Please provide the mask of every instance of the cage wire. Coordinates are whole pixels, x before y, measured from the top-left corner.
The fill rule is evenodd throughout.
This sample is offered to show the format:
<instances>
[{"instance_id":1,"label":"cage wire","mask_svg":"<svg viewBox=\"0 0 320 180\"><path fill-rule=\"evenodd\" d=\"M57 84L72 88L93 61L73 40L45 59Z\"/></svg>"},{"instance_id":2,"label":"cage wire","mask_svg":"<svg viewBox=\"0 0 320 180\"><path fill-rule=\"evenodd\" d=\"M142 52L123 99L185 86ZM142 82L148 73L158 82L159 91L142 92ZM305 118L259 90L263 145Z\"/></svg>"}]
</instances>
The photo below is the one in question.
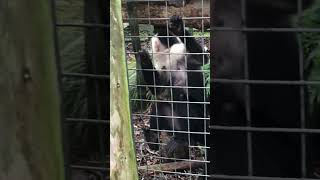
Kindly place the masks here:
<instances>
[{"instance_id":1,"label":"cage wire","mask_svg":"<svg viewBox=\"0 0 320 180\"><path fill-rule=\"evenodd\" d=\"M247 32L293 32L298 35L299 65L299 80L294 80L290 81L284 80L250 80L249 77L248 58L246 53L244 59L244 79L221 79L215 78L211 79L211 83L226 84L240 84L245 85L245 96L246 100L245 107L247 122L246 126L230 126L210 125L209 129L213 131L236 132L245 132L247 135L247 160L248 164L247 169L248 175L244 176L229 174L209 174L210 178L223 179L268 180L303 179L307 180L316 179L320 178L319 173L317 178L312 178L307 176L306 171L307 166L306 163L307 159L306 146L306 136L313 135L317 135L320 133L320 129L310 128L306 128L306 119L305 114L310 112L306 112L305 106L304 102L308 102L305 98L305 94L308 93L305 87L316 86L320 86L319 78L305 79L304 71L307 65L304 61L306 57L305 50L302 43L301 35L315 38L319 36L320 31L319 24L314 25L312 28L310 24L305 24L306 27L296 27L288 28L270 27L264 28L250 27L246 27L246 6L247 0L240 0L241 4L242 16L241 14L242 24L240 28L232 27L212 27L211 31L238 31L243 33L244 37L243 46L246 51L248 51L247 38ZM252 133L256 133L258 132L262 132L292 134L296 134L300 136L301 152L301 156L296 158L301 158L301 170L302 178L270 177L254 176L253 171L254 167L252 153ZM253 127L251 124L250 113L251 109L250 98L250 85L272 85L299 86L300 90L300 110L301 114L300 119L300 128L267 127ZM301 17L303 10L302 4L303 0L297 0L297 16ZM320 39L315 39L315 40L317 45ZM320 56L313 56L314 59ZM313 62L317 64L319 62ZM212 121L214 122L214 117Z\"/></svg>"},{"instance_id":2,"label":"cage wire","mask_svg":"<svg viewBox=\"0 0 320 180\"><path fill-rule=\"evenodd\" d=\"M57 55L58 62L60 66L59 73L59 78L62 83L62 91L63 121L64 137L65 166L68 180L102 180L109 179L109 90L109 42L107 39L109 32L109 18L107 6L108 1L96 0L83 1L75 0L52 0L55 14L55 20L56 42L58 42Z\"/></svg>"},{"instance_id":3,"label":"cage wire","mask_svg":"<svg viewBox=\"0 0 320 180\"><path fill-rule=\"evenodd\" d=\"M204 15L204 0L199 0L201 12L199 17L189 17L184 14L183 10L186 5L184 4L179 8L170 9L170 5L168 1L160 0L126 0L126 10L127 18L124 17L125 30L126 56L132 117L132 121L134 128L134 139L136 146L136 151L139 174L141 179L151 179L155 178L168 179L207 179L207 155L208 147L206 141L206 137L209 133L207 129L209 117L207 115L207 106L209 103L206 97L209 92L209 85L205 83L209 77L210 72L209 68L203 68L200 70L188 70L164 69L160 70L142 69L140 65L136 62L138 52L142 49L147 49L151 54L151 58L154 65L154 56L157 54L168 55L170 63L172 63L170 57L174 54L152 52L150 40L154 35L155 24L160 24L166 27L167 36L161 36L169 39L169 20L171 15L178 14L183 18L185 30L193 33L190 37L195 37L197 41L203 48L202 53L184 53L186 67L187 65L187 55L194 54L202 55L202 66L209 65L205 60L205 56L211 55L204 48L210 49L210 36L209 29L204 27L204 21L209 21L210 17ZM176 86L172 85L172 71L197 72L203 74L203 85L200 87L192 87L193 89L203 89L203 100L196 102L192 102L188 99L190 88L187 82L186 86ZM170 139L179 134L187 134L188 154L189 159L173 157L168 157L162 151ZM151 85L146 85L141 81L142 71L153 71L153 79L155 83L155 71L168 72L171 85L165 86L155 84ZM198 104L202 106L204 113L202 117L192 117L189 115L190 109L190 104ZM186 90L187 95L187 99L183 101L173 100L173 88L182 88ZM150 87L155 89L160 88L165 88L170 96L170 98L165 100L158 98L156 89L153 96L150 92ZM158 113L159 103L165 103L170 104L171 110L171 116L163 116ZM203 132L192 132L190 129L190 120L203 121ZM174 105L179 103L187 104L185 107L187 112L185 116L180 116L175 113ZM185 130L176 130L173 121L176 119L183 119L188 128ZM203 136L204 140L204 145L192 144L190 136L195 134ZM144 137L146 128L157 136L157 142L147 141ZM165 118L171 120L173 128L158 128ZM152 18L151 12L154 7L161 8L161 15ZM190 24L188 28L185 25L187 21L196 21L200 24L199 29L195 29ZM150 128L150 118L156 118L156 128ZM159 145L160 150L150 150L149 145ZM139 12L139 6L144 5L144 13ZM151 107L155 106L155 114L151 114ZM185 33L182 37L188 37ZM184 44L186 44L186 38L184 38Z\"/></svg>"}]
</instances>

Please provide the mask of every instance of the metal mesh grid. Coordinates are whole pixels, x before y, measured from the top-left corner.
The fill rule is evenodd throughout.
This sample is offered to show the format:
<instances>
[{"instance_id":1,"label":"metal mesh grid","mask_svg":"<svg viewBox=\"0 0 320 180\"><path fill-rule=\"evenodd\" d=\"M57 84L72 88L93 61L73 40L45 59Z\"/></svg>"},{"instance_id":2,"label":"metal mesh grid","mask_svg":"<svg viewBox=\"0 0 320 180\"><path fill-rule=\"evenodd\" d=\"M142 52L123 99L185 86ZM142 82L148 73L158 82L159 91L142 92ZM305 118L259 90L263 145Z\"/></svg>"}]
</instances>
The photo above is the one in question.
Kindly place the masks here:
<instances>
[{"instance_id":1,"label":"metal mesh grid","mask_svg":"<svg viewBox=\"0 0 320 180\"><path fill-rule=\"evenodd\" d=\"M244 126L210 125L209 128L212 132L216 131L229 132L245 132L247 137L247 176L234 175L230 174L211 174L210 177L217 179L234 179L257 180L271 180L275 179L279 180L308 179L319 179L317 178L308 178L306 161L307 157L306 144L306 136L313 134L315 135L320 133L320 129L310 128L306 128L306 114L305 101L306 87L313 85L320 85L319 81L306 80L304 72L304 54L301 40L298 36L299 66L299 80L253 80L249 78L248 46L247 33L254 32L276 32L280 33L287 32L293 32L297 34L306 32L313 33L320 33L320 28L295 27L293 28L273 27L260 28L254 27L247 27L246 24L247 17L246 16L246 5L249 0L238 0L242 2L240 6L242 12L241 17L242 24L241 27L211 27L212 32L222 31L226 32L228 31L241 32L244 38L243 42L244 52L244 75L243 79L223 79L215 78L211 79L211 83L224 84L237 84L245 86L245 103L246 125ZM301 152L300 156L301 164L301 178L270 177L255 176L253 170L255 166L252 155L252 149L254 145L252 142L252 134L257 132L277 133L292 134L296 134L300 136ZM300 128L267 127L252 127L251 111L252 107L250 103L250 85L283 85L292 87L299 86L300 92ZM297 16L301 15L303 11L302 5L304 0L297 0ZM214 116L213 121L214 123Z\"/></svg>"},{"instance_id":2,"label":"metal mesh grid","mask_svg":"<svg viewBox=\"0 0 320 180\"><path fill-rule=\"evenodd\" d=\"M53 6L55 14L56 34L58 64L60 65L59 78L62 83L62 104L64 112L63 122L65 147L65 165L67 175L67 179L83 179L102 180L109 179L109 122L109 42L107 39L109 32L109 11L101 7L107 8L108 1L102 1L98 0L90 1L73 1L53 0Z\"/></svg>"},{"instance_id":3,"label":"metal mesh grid","mask_svg":"<svg viewBox=\"0 0 320 180\"><path fill-rule=\"evenodd\" d=\"M186 84L186 86L172 86L172 72L197 72L203 73L207 70L187 70L165 69L160 70L142 69L138 66L132 67L131 63L138 52L142 49L149 49L149 38L153 37L152 33L145 35L140 35L137 24L146 21L150 25L154 25L154 22L162 21L166 28L167 36L157 36L160 37L169 38L169 23L170 15L175 13L170 11L168 6L170 6L168 1L163 1L159 0L155 1L147 0L127 1L128 19L124 18L124 21L129 21L131 33L125 34L127 40L126 45L128 47L127 54L127 64L129 75L136 74L143 71L160 71L169 73L170 81L170 85L165 86L161 85L146 85L135 81L135 79L129 78L129 89L136 88L140 95L130 98L134 126L134 130L139 173L141 179L163 178L172 179L192 179L203 178L207 179L207 155L208 147L206 141L206 137L209 133L207 129L209 117L207 117L207 105L211 103L206 102L206 92L210 90L204 84L200 87L191 87ZM171 158L159 153L159 151L153 151L148 148L149 145L160 145L160 148L168 143L163 140L166 133L170 133L173 136L180 134L187 134L189 159L175 157ZM203 11L204 0L200 0L202 12L200 17L187 17L182 11L178 13L182 18L184 22L191 20L199 21L201 25L199 29L199 34L196 41L204 47L206 42L209 42L209 35L205 36L204 20L209 20L211 17L205 17ZM167 129L159 128L161 123L164 118L169 119L183 119L187 125L187 130L176 130L172 121L173 129ZM142 128L149 127L150 118L156 118L157 122L156 128L150 128L150 131L157 134L158 142L152 142L140 137L143 136ZM149 99L145 95L148 88L164 88L168 89L170 95L170 99L162 100L157 98L157 90L153 98ZM188 96L191 88L196 89L203 89L204 97L203 101L189 101ZM192 117L189 113L191 104L203 105L204 113L203 117ZM186 89L187 99L183 101L173 100L173 88L179 88ZM204 122L203 132L194 132L190 130L190 119ZM171 107L171 116L164 116L159 114L158 103L168 103ZM163 17L151 17L150 9L156 3L163 7ZM204 141L204 145L196 145L191 143L191 134L203 135ZM175 113L174 104L185 104L186 112L185 116L180 116ZM147 3L146 10L147 13L143 14L139 17L135 8L139 6L139 2ZM186 55L195 54L203 55L203 60L202 64L205 64L205 60L204 55L208 56L211 54L204 51L200 53L183 53L187 66L187 60ZM168 55L171 64L170 56L173 53L150 52L152 57L152 62L155 63L153 56L157 54ZM171 164L172 168L159 168L154 165ZM179 169L179 163L188 163L187 168ZM150 114L150 107L155 106L155 114ZM196 158L195 151L201 152L200 156ZM196 37L193 35L189 36L185 35L178 37ZM143 38L148 39L141 42L139 40ZM197 163L198 169L193 168ZM182 9L186 6L183 3ZM153 77L155 80L155 75L153 72ZM205 84L205 79L202 80Z\"/></svg>"}]
</instances>

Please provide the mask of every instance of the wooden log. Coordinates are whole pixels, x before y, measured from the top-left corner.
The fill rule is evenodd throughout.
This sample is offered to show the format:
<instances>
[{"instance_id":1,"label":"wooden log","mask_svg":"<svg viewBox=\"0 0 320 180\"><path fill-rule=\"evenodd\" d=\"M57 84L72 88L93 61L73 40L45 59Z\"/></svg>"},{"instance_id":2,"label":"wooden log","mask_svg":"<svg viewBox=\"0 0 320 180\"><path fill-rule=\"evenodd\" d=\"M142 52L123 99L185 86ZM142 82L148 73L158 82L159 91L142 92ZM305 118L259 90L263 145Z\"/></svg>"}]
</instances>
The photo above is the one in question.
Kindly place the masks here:
<instances>
[{"instance_id":1,"label":"wooden log","mask_svg":"<svg viewBox=\"0 0 320 180\"><path fill-rule=\"evenodd\" d=\"M129 97L126 66L123 26L121 14L121 0L110 0L110 35L111 39L110 44L110 89L111 93L110 106L110 179L119 180L137 180L138 178L134 146L132 129L129 103Z\"/></svg>"},{"instance_id":2,"label":"wooden log","mask_svg":"<svg viewBox=\"0 0 320 180\"><path fill-rule=\"evenodd\" d=\"M204 163L203 162L189 161L180 161L178 162L173 162L160 164L148 165L144 166L140 166L138 169L143 171L147 171L151 173L152 173L155 171L173 171L178 170L189 169L191 166L192 170L194 168L198 168L204 165Z\"/></svg>"},{"instance_id":3,"label":"wooden log","mask_svg":"<svg viewBox=\"0 0 320 180\"><path fill-rule=\"evenodd\" d=\"M0 0L0 7L0 93L0 180L65 180L62 139L60 98L58 88L57 70L55 48L53 15L51 1L35 0Z\"/></svg>"},{"instance_id":4,"label":"wooden log","mask_svg":"<svg viewBox=\"0 0 320 180\"><path fill-rule=\"evenodd\" d=\"M183 7L177 7L170 5L166 6L166 2L135 2L134 9L137 13L138 23L141 24L164 25L166 25L166 19L173 15L180 15L185 17L185 22L186 26L195 28L202 29L202 19L204 28L210 28L210 19L207 17L210 17L210 0L203 0L203 5L201 0L192 0ZM122 9L122 14L124 22L128 22L128 16L126 3L123 2ZM204 16L206 18L200 18ZM155 19L159 17L161 19ZM132 18L134 17L129 17Z\"/></svg>"}]
</instances>

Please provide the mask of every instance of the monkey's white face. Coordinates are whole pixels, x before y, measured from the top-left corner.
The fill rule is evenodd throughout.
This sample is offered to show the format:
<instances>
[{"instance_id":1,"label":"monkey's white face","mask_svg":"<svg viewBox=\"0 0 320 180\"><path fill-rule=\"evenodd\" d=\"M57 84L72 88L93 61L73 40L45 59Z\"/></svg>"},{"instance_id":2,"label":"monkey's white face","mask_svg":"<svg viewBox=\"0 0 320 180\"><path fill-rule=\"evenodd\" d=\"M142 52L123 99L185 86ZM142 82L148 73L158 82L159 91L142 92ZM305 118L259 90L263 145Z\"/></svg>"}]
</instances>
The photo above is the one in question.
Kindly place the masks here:
<instances>
[{"instance_id":1,"label":"monkey's white face","mask_svg":"<svg viewBox=\"0 0 320 180\"><path fill-rule=\"evenodd\" d=\"M160 39L156 36L152 37L151 42L153 54L154 65L155 69L159 70L159 73L162 78L162 79L166 79L166 81L170 81L177 86L186 86L187 76L187 72L183 71L187 69L186 64L186 57L185 53L187 52L185 44L181 41L179 37L177 37L178 39L178 43L173 44L172 46L168 48L161 43ZM172 72L171 73L167 71L160 71L162 70L172 70Z\"/></svg>"},{"instance_id":2,"label":"monkey's white face","mask_svg":"<svg viewBox=\"0 0 320 180\"><path fill-rule=\"evenodd\" d=\"M158 38L156 34L151 40L152 52L153 53L154 65L157 70L160 70L164 68L169 70L172 69L174 70L177 69L177 64L180 63L185 62L185 58L186 48L184 44L180 39L181 38L177 37L179 42L179 43L174 44L170 47L168 48L162 44L159 38Z\"/></svg>"}]
</instances>

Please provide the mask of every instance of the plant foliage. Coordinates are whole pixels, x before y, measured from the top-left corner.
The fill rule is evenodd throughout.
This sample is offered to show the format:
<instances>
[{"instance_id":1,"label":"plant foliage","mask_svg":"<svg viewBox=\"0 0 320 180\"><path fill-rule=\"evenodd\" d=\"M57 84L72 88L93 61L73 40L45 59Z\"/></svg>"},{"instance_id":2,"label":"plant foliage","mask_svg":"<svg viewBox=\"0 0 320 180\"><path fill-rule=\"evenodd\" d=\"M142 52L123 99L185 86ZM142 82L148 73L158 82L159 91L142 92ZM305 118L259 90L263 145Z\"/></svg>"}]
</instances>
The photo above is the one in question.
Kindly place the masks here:
<instances>
[{"instance_id":1,"label":"plant foliage","mask_svg":"<svg viewBox=\"0 0 320 180\"><path fill-rule=\"evenodd\" d=\"M303 50L303 56L305 60L305 73L307 80L312 81L320 81L320 32L302 32L299 36L302 44ZM320 28L320 2L316 1L314 5L310 8L304 11L300 16L296 17L295 22L296 26L306 28ZM310 108L312 114L313 114L319 111L320 101L320 85L311 85L308 87Z\"/></svg>"}]
</instances>

